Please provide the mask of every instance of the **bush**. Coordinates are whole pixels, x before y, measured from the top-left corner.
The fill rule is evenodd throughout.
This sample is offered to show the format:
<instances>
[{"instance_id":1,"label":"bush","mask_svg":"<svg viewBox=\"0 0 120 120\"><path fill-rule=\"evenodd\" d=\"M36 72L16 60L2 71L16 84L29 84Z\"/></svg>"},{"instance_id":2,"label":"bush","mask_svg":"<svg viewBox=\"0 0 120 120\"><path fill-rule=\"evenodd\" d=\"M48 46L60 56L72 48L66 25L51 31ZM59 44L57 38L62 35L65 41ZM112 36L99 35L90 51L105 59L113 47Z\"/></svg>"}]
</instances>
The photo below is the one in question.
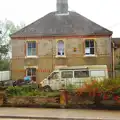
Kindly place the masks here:
<instances>
[{"instance_id":1,"label":"bush","mask_svg":"<svg viewBox=\"0 0 120 120\"><path fill-rule=\"evenodd\" d=\"M70 84L66 86L66 88L68 92L72 92L76 89L76 85L75 85Z\"/></svg>"},{"instance_id":2,"label":"bush","mask_svg":"<svg viewBox=\"0 0 120 120\"><path fill-rule=\"evenodd\" d=\"M94 99L96 95L99 99L100 100L109 100L107 99L112 100L120 100L120 79L118 78L114 79L107 79L103 81L99 81L93 80L89 83L85 83L83 87L81 89L81 87L76 90L76 94L80 96L82 96L87 92L90 97L94 97Z\"/></svg>"},{"instance_id":3,"label":"bush","mask_svg":"<svg viewBox=\"0 0 120 120\"><path fill-rule=\"evenodd\" d=\"M54 97L59 96L59 91L51 92L44 92L40 91L32 86L28 85L24 85L26 86L18 86L12 87L8 87L6 91L7 96L12 96L10 97L15 96L34 96L49 97Z\"/></svg>"}]
</instances>

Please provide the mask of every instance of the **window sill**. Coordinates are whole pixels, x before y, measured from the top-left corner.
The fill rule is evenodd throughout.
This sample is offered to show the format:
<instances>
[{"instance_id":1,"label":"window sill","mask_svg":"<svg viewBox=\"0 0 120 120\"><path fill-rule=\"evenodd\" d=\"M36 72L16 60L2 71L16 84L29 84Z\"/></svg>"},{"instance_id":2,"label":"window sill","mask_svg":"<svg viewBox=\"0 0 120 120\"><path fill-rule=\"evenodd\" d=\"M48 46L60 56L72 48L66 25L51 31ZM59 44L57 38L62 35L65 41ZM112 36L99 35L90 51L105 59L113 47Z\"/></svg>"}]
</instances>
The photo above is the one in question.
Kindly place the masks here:
<instances>
[{"instance_id":1,"label":"window sill","mask_svg":"<svg viewBox=\"0 0 120 120\"><path fill-rule=\"evenodd\" d=\"M97 55L84 55L84 57L97 57Z\"/></svg>"},{"instance_id":2,"label":"window sill","mask_svg":"<svg viewBox=\"0 0 120 120\"><path fill-rule=\"evenodd\" d=\"M57 58L66 58L66 56L65 55L59 56L61 55L54 56Z\"/></svg>"},{"instance_id":3,"label":"window sill","mask_svg":"<svg viewBox=\"0 0 120 120\"><path fill-rule=\"evenodd\" d=\"M30 58L38 58L38 56L25 56L25 59Z\"/></svg>"}]
</instances>

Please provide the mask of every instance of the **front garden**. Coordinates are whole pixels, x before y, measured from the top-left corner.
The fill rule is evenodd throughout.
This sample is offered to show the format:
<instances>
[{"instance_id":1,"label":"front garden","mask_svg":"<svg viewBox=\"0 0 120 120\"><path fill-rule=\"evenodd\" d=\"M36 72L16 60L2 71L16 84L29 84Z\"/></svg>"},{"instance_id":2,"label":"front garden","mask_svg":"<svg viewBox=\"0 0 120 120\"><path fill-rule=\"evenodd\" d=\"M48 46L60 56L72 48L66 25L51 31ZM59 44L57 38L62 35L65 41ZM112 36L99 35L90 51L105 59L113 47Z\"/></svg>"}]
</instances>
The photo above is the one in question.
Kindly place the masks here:
<instances>
[{"instance_id":1,"label":"front garden","mask_svg":"<svg viewBox=\"0 0 120 120\"><path fill-rule=\"evenodd\" d=\"M7 89L3 88L1 88L1 91L5 91L3 93L3 100L2 97L0 97L0 99L4 101L2 102L0 102L1 106L5 106L20 107L57 107L59 108L60 106L69 107L79 108L83 107L96 106L98 107L102 105L109 106L120 106L120 79L118 78L114 79L106 79L108 80L97 82L99 81L93 80L89 83L85 83L82 87L75 89L75 86L71 85L68 86L66 90L59 91L45 92L33 85L25 85L21 86L9 87ZM2 96L2 94L0 95L0 96Z\"/></svg>"}]
</instances>

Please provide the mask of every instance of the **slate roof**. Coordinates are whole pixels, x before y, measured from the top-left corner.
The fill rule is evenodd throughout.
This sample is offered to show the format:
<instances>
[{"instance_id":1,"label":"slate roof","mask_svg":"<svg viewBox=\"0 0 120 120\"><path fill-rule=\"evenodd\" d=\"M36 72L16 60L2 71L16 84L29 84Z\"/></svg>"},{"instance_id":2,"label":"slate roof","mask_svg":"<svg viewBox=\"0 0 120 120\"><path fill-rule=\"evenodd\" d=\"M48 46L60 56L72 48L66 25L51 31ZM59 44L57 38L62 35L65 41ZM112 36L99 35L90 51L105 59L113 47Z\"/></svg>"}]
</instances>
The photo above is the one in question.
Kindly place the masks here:
<instances>
[{"instance_id":1,"label":"slate roof","mask_svg":"<svg viewBox=\"0 0 120 120\"><path fill-rule=\"evenodd\" d=\"M63 36L80 35L111 35L112 33L112 31L110 31L103 27L97 24L83 16L75 12L69 11L69 15L56 15L56 12L52 12L39 19L27 26L22 29L11 35L11 37L32 37L49 36Z\"/></svg>"}]
</instances>

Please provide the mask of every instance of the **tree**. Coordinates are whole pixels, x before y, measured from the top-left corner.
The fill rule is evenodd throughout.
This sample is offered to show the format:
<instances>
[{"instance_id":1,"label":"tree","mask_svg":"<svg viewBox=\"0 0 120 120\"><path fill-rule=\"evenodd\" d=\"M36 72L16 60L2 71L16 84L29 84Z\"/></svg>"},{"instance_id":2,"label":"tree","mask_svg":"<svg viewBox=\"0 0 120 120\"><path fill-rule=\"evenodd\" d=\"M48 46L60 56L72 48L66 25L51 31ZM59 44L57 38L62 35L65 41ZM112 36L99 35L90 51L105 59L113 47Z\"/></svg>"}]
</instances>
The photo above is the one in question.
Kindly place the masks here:
<instances>
[{"instance_id":1,"label":"tree","mask_svg":"<svg viewBox=\"0 0 120 120\"><path fill-rule=\"evenodd\" d=\"M9 35L16 32L17 31L24 27L25 25L24 23L20 23L20 25L16 25L11 21L6 19L5 21L0 21L0 71L9 70L9 66L11 53L11 44L10 37Z\"/></svg>"}]
</instances>

